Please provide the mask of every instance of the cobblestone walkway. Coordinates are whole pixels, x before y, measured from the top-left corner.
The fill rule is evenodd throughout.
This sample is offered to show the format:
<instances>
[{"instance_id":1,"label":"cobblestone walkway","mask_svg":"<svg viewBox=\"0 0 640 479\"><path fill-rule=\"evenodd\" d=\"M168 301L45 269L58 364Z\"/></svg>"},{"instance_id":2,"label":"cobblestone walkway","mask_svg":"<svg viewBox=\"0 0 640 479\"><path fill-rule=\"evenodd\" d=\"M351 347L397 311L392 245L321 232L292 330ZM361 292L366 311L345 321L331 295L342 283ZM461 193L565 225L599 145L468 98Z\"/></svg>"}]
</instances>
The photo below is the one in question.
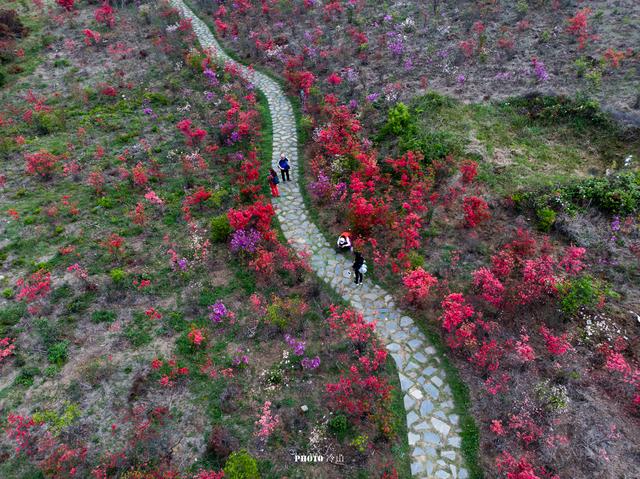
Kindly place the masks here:
<instances>
[{"instance_id":1,"label":"cobblestone walkway","mask_svg":"<svg viewBox=\"0 0 640 479\"><path fill-rule=\"evenodd\" d=\"M454 406L450 388L444 381L445 374L439 364L440 360L412 319L397 309L390 294L378 286L365 281L362 286L356 287L350 274L352 259L337 254L308 216L297 180L298 165L296 124L292 106L277 83L265 75L242 67L246 77L267 96L273 124L273 165L277 172L277 161L282 151L290 160L294 181L279 184L281 196L273 201L283 232L294 249L311 253L311 264L316 273L355 308L362 311L368 321L378 321L377 330L397 365L407 414L408 440L411 452L411 471L415 478L464 479L469 475L462 465L459 418L453 411ZM234 63L220 48L208 27L180 0L170 0L184 17L191 18L194 30L202 46L216 51L217 56Z\"/></svg>"}]
</instances>

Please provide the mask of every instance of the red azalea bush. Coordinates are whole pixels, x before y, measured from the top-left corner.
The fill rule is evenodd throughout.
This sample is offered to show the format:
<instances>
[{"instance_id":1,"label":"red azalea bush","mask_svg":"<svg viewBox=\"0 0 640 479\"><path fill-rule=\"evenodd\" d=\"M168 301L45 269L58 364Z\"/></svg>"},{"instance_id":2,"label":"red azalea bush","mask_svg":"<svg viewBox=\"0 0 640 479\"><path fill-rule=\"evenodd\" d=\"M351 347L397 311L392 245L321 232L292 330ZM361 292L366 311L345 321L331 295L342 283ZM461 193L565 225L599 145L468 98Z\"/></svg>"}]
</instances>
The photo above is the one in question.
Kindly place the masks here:
<instances>
[{"instance_id":1,"label":"red azalea bush","mask_svg":"<svg viewBox=\"0 0 640 479\"><path fill-rule=\"evenodd\" d=\"M25 169L28 175L36 175L44 179L49 179L55 171L60 158L46 150L42 149L35 153L29 153L25 154Z\"/></svg>"},{"instance_id":2,"label":"red azalea bush","mask_svg":"<svg viewBox=\"0 0 640 479\"><path fill-rule=\"evenodd\" d=\"M352 354L337 383L326 383L326 392L333 408L346 414L358 421L373 421L386 436L390 437L393 433L390 418L391 387L381 373L384 367L388 354L385 348L376 341L375 334L375 323L365 323L361 313L331 305L328 321L332 330L349 338L352 345Z\"/></svg>"},{"instance_id":3,"label":"red azalea bush","mask_svg":"<svg viewBox=\"0 0 640 479\"><path fill-rule=\"evenodd\" d=\"M67 11L69 11L73 10L74 4L74 0L56 0L56 3L61 7Z\"/></svg>"},{"instance_id":4,"label":"red azalea bush","mask_svg":"<svg viewBox=\"0 0 640 479\"><path fill-rule=\"evenodd\" d=\"M16 283L19 289L16 299L19 301L23 300L28 303L34 302L47 296L51 290L51 275L48 271L41 269L32 274L26 279L19 279Z\"/></svg>"},{"instance_id":5,"label":"red azalea bush","mask_svg":"<svg viewBox=\"0 0 640 479\"><path fill-rule=\"evenodd\" d=\"M474 196L465 197L463 203L465 226L472 228L477 227L480 223L484 222L490 218L489 207L484 199Z\"/></svg>"},{"instance_id":6,"label":"red azalea bush","mask_svg":"<svg viewBox=\"0 0 640 479\"><path fill-rule=\"evenodd\" d=\"M113 28L115 25L115 19L114 12L113 8L109 5L108 1L105 1L102 6L95 10L94 17L97 23L101 23L110 28Z\"/></svg>"},{"instance_id":7,"label":"red azalea bush","mask_svg":"<svg viewBox=\"0 0 640 479\"><path fill-rule=\"evenodd\" d=\"M406 296L407 301L413 304L421 304L429 295L430 291L433 286L437 285L438 281L437 279L421 267L419 267L414 270L408 272L403 275L403 285L408 289Z\"/></svg>"}]
</instances>

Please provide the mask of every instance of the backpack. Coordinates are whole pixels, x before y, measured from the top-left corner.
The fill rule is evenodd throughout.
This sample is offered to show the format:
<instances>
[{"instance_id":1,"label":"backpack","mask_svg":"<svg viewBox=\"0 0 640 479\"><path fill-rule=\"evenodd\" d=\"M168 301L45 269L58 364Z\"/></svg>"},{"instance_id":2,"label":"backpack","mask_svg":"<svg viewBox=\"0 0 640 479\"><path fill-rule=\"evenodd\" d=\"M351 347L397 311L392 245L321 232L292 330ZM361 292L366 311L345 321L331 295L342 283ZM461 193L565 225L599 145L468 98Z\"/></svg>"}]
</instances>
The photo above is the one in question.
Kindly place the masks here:
<instances>
[{"instance_id":1,"label":"backpack","mask_svg":"<svg viewBox=\"0 0 640 479\"><path fill-rule=\"evenodd\" d=\"M273 183L277 185L280 181L278 176L276 175L271 177L273 178Z\"/></svg>"},{"instance_id":2,"label":"backpack","mask_svg":"<svg viewBox=\"0 0 640 479\"><path fill-rule=\"evenodd\" d=\"M364 263L360 266L359 271L361 274L365 274L367 271L367 267L366 262L362 262Z\"/></svg>"}]
</instances>

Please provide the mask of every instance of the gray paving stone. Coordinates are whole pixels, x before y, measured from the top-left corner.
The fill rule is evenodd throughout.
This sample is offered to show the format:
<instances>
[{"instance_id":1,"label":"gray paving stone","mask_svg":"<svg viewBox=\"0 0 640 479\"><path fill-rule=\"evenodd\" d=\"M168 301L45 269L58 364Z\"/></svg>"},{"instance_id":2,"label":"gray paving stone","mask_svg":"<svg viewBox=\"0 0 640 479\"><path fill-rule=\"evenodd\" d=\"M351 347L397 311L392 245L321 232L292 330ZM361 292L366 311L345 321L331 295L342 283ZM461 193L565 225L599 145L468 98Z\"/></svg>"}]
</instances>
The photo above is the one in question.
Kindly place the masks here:
<instances>
[{"instance_id":1,"label":"gray paving stone","mask_svg":"<svg viewBox=\"0 0 640 479\"><path fill-rule=\"evenodd\" d=\"M408 395L405 395L404 398L404 405L407 410L412 408L415 403L415 399Z\"/></svg>"},{"instance_id":2,"label":"gray paving stone","mask_svg":"<svg viewBox=\"0 0 640 479\"><path fill-rule=\"evenodd\" d=\"M412 475L416 475L424 471L425 467L424 463L417 461L418 462L413 462L411 465L411 473Z\"/></svg>"},{"instance_id":3,"label":"gray paving stone","mask_svg":"<svg viewBox=\"0 0 640 479\"><path fill-rule=\"evenodd\" d=\"M408 442L411 446L416 444L416 443L420 438L421 437L417 434L410 432L408 434Z\"/></svg>"},{"instance_id":4,"label":"gray paving stone","mask_svg":"<svg viewBox=\"0 0 640 479\"><path fill-rule=\"evenodd\" d=\"M438 445L442 445L442 441L440 437L436 434L432 432L427 432L423 434L423 438L425 442L432 444Z\"/></svg>"},{"instance_id":5,"label":"gray paving stone","mask_svg":"<svg viewBox=\"0 0 640 479\"><path fill-rule=\"evenodd\" d=\"M420 412L423 417L425 417L430 413L432 412L434 407L432 402L428 400L423 400L420 406Z\"/></svg>"},{"instance_id":6,"label":"gray paving stone","mask_svg":"<svg viewBox=\"0 0 640 479\"><path fill-rule=\"evenodd\" d=\"M454 436L455 437L450 437L447 443L449 445L456 448L460 448L461 443L461 439L460 437Z\"/></svg>"},{"instance_id":7,"label":"gray paving stone","mask_svg":"<svg viewBox=\"0 0 640 479\"><path fill-rule=\"evenodd\" d=\"M433 425L438 432L444 436L447 436L451 428L449 425L439 419L435 417L431 419L432 426Z\"/></svg>"},{"instance_id":8,"label":"gray paving stone","mask_svg":"<svg viewBox=\"0 0 640 479\"><path fill-rule=\"evenodd\" d=\"M407 415L407 426L410 427L411 427L412 424L418 420L418 416L415 411L410 411Z\"/></svg>"},{"instance_id":9,"label":"gray paving stone","mask_svg":"<svg viewBox=\"0 0 640 479\"><path fill-rule=\"evenodd\" d=\"M426 392L434 399L438 399L439 395L439 391L435 386L431 384L427 384L425 387Z\"/></svg>"}]
</instances>

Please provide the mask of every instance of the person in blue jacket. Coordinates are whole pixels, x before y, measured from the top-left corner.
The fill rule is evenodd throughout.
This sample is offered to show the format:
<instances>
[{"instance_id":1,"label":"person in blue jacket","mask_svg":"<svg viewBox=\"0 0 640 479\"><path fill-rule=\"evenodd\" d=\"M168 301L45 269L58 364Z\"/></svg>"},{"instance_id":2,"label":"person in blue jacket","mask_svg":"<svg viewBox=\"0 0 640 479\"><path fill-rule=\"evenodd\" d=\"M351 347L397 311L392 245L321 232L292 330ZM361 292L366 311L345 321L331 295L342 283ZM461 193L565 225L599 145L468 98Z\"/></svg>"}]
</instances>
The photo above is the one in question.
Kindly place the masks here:
<instances>
[{"instance_id":1,"label":"person in blue jacket","mask_svg":"<svg viewBox=\"0 0 640 479\"><path fill-rule=\"evenodd\" d=\"M283 183L286 181L290 181L290 172L289 174L290 168L289 161L284 154L285 153L281 153L280 157L279 162L278 162L282 178Z\"/></svg>"}]
</instances>

